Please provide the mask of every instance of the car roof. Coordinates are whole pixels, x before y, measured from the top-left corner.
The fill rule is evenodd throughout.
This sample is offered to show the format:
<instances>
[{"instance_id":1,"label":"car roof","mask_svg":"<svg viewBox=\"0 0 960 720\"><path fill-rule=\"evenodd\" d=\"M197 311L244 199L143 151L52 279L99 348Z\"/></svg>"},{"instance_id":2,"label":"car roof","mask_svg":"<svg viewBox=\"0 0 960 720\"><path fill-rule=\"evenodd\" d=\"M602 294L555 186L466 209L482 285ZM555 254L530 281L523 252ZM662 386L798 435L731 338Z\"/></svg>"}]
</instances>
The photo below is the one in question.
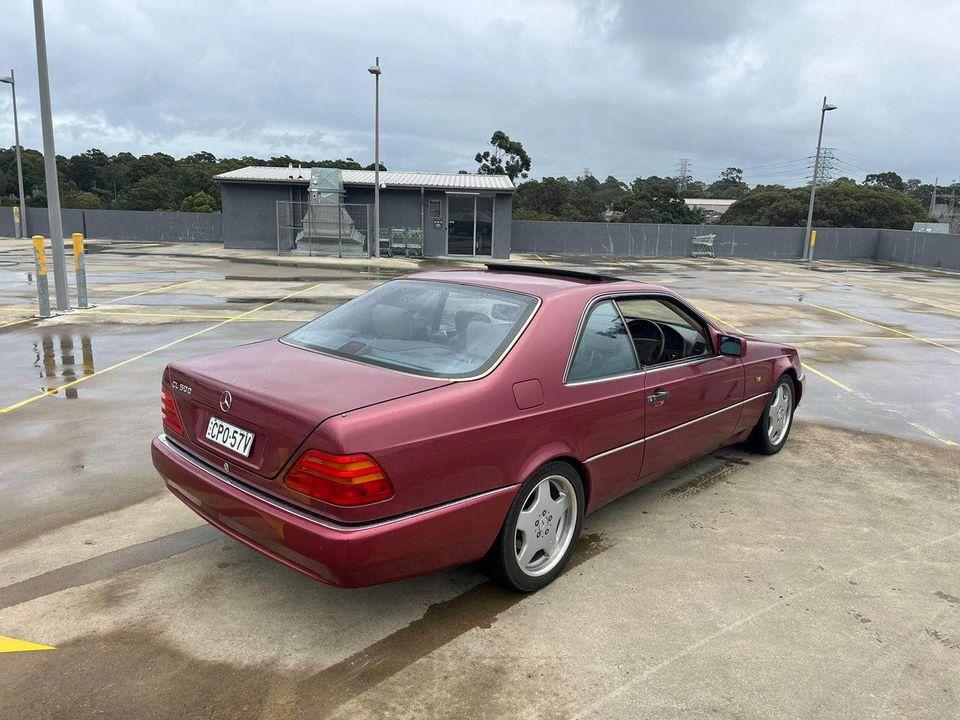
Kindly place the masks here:
<instances>
[{"instance_id":1,"label":"car roof","mask_svg":"<svg viewBox=\"0 0 960 720\"><path fill-rule=\"evenodd\" d=\"M607 276L554 269L541 269L516 266L509 269L497 265L481 270L445 270L420 272L405 276L404 279L430 280L474 285L544 297L560 294L582 294L590 296L612 292L664 291L661 286Z\"/></svg>"}]
</instances>

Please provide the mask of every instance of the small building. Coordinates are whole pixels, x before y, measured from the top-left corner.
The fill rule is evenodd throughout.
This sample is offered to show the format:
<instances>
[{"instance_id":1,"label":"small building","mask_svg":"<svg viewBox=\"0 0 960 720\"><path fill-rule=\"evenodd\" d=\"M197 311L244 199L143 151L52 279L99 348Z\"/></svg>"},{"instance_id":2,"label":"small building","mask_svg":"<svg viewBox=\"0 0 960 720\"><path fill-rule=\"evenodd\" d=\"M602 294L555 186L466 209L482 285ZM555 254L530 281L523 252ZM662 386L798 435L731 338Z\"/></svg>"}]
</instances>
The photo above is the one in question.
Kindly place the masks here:
<instances>
[{"instance_id":1,"label":"small building","mask_svg":"<svg viewBox=\"0 0 960 720\"><path fill-rule=\"evenodd\" d=\"M380 171L380 218L381 238L395 230L401 233L420 230L424 256L487 256L497 258L509 258L514 185L506 175L496 175ZM311 180L315 174L311 168L250 166L218 175L214 178L221 185L224 247L278 249L283 210L292 213L295 221L311 223L318 198L337 207L332 224L350 225L350 234L358 238L371 231L374 200L374 170L334 170L318 168L316 174L325 184L323 192L311 192Z\"/></svg>"},{"instance_id":2,"label":"small building","mask_svg":"<svg viewBox=\"0 0 960 720\"><path fill-rule=\"evenodd\" d=\"M702 209L704 212L705 221L709 223L718 219L725 213L736 200L730 199L715 199L685 198L684 201L687 206Z\"/></svg>"}]
</instances>

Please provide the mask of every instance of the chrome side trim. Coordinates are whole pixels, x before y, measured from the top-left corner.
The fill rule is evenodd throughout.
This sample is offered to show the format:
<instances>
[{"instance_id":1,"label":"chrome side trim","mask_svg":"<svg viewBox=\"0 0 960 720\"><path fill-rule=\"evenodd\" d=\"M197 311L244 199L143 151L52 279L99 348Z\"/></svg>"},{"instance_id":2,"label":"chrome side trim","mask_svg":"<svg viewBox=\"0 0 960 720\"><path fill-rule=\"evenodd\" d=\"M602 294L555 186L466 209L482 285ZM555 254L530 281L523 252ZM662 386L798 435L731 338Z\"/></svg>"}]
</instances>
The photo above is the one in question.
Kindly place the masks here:
<instances>
[{"instance_id":1,"label":"chrome side trim","mask_svg":"<svg viewBox=\"0 0 960 720\"><path fill-rule=\"evenodd\" d=\"M672 432L689 426L736 408L758 399L768 396L770 392L765 392L753 396L747 399L700 417L681 424L647 437L627 443L587 458L584 462L589 463L612 454L663 436Z\"/></svg>"},{"instance_id":2,"label":"chrome side trim","mask_svg":"<svg viewBox=\"0 0 960 720\"><path fill-rule=\"evenodd\" d=\"M404 520L421 516L439 510L451 507L477 499L495 495L516 489L518 485L505 486L419 510L381 520L352 524L341 523L317 516L251 487L226 475L195 457L164 434L160 434L157 440L169 450L190 464L219 481L247 495L282 511L296 516L311 523L339 532L353 532L382 527ZM183 494L193 496L189 491L185 491L176 483L164 477L166 483L172 485Z\"/></svg>"}]
</instances>

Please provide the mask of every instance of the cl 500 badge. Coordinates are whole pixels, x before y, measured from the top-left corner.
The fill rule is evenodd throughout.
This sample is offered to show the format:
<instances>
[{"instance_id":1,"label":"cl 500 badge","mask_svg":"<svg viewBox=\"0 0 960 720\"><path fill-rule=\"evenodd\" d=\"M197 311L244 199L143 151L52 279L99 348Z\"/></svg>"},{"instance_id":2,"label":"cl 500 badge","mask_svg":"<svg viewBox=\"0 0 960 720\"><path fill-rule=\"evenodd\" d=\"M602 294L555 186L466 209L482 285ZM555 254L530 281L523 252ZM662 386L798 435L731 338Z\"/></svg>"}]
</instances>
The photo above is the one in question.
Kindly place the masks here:
<instances>
[{"instance_id":1,"label":"cl 500 badge","mask_svg":"<svg viewBox=\"0 0 960 720\"><path fill-rule=\"evenodd\" d=\"M176 381L172 381L171 385L174 389L186 394L190 395L192 392L192 388Z\"/></svg>"}]
</instances>

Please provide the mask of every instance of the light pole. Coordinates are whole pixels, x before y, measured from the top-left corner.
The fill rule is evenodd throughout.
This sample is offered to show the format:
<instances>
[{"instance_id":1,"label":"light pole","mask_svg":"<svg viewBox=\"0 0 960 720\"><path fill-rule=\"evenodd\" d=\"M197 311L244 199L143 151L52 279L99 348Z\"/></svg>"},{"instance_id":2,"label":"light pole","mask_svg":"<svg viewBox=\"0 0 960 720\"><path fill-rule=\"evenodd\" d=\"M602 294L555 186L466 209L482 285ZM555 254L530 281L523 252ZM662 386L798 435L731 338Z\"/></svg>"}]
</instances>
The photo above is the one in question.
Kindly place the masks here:
<instances>
[{"instance_id":1,"label":"light pole","mask_svg":"<svg viewBox=\"0 0 960 720\"><path fill-rule=\"evenodd\" d=\"M63 240L62 222L53 129L42 0L33 0L37 52L40 107L44 154L44 164L50 237L54 261L54 275L57 310L65 313L70 310Z\"/></svg>"},{"instance_id":2,"label":"light pole","mask_svg":"<svg viewBox=\"0 0 960 720\"><path fill-rule=\"evenodd\" d=\"M811 242L812 223L816 190L817 186L820 164L820 156L825 114L829 111L837 109L837 106L827 103L827 99L824 95L821 111L821 114L811 189L805 235L805 239L803 252L805 260L812 261L813 253L813 248Z\"/></svg>"},{"instance_id":3,"label":"light pole","mask_svg":"<svg viewBox=\"0 0 960 720\"><path fill-rule=\"evenodd\" d=\"M381 71L379 64L379 57L377 57L374 65L368 68L368 72L375 76L375 169L374 213L373 252L374 257L380 257L379 230L380 221L379 198L380 182L379 178L380 158L380 127L379 104L379 82Z\"/></svg>"},{"instance_id":4,"label":"light pole","mask_svg":"<svg viewBox=\"0 0 960 720\"><path fill-rule=\"evenodd\" d=\"M15 150L18 179L19 201L19 222L17 230L17 234L18 239L27 235L25 198L23 180L22 166L18 124L14 70L11 68L9 77L0 77L0 83L6 83L11 85L13 111L15 138Z\"/></svg>"}]
</instances>

